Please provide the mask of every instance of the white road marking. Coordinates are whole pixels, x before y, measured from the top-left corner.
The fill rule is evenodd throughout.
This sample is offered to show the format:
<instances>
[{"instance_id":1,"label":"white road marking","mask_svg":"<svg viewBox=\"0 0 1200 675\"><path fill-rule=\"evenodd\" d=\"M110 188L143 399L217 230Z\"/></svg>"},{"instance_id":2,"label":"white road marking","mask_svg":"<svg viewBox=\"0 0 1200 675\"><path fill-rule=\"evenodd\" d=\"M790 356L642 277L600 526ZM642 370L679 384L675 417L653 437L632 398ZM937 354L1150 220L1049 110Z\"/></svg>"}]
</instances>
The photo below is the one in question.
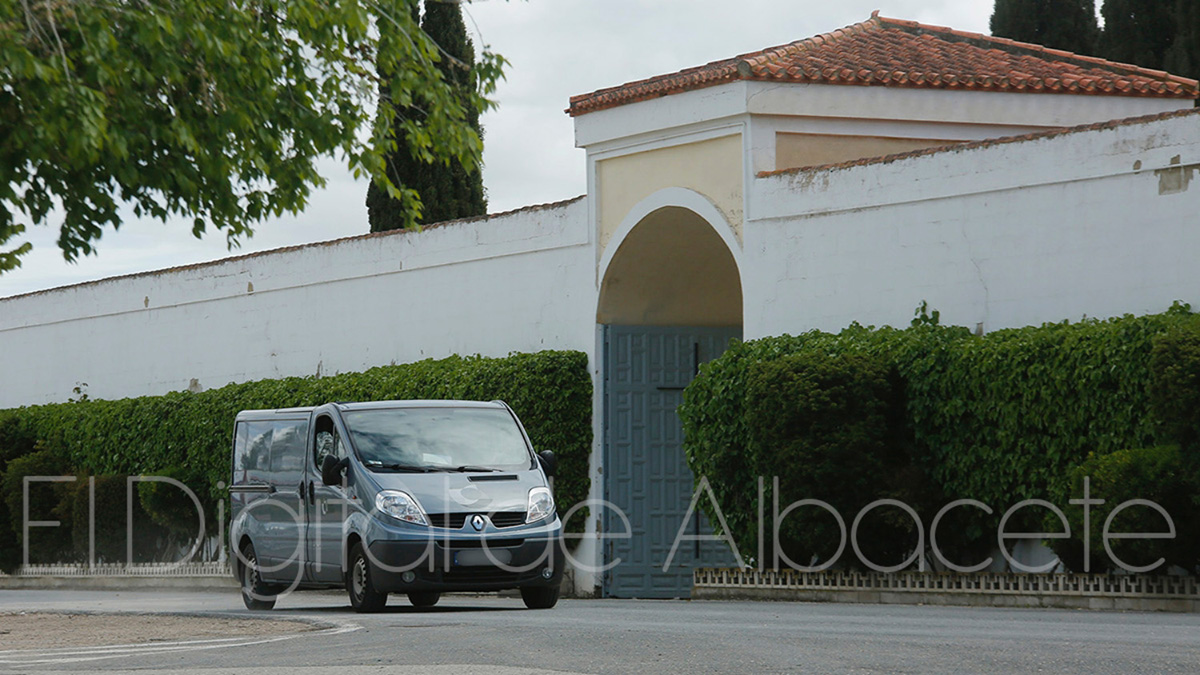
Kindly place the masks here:
<instances>
[{"instance_id":1,"label":"white road marking","mask_svg":"<svg viewBox=\"0 0 1200 675\"><path fill-rule=\"evenodd\" d=\"M210 639L99 646L82 648L60 648L44 650L0 650L0 664L11 665L25 665L71 663L144 655L250 646L289 640L302 637L337 635L359 630L362 626L349 622L336 622L336 625L323 629L276 636L245 638L214 638Z\"/></svg>"}]
</instances>

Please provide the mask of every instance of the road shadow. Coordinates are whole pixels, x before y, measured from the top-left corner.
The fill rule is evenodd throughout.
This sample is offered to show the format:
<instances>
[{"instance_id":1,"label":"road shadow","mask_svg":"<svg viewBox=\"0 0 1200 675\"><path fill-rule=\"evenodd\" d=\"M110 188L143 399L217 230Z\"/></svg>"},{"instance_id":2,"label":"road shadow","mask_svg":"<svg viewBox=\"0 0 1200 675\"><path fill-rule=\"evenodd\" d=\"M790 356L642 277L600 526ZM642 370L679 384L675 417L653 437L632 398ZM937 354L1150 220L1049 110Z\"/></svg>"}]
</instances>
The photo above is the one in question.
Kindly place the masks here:
<instances>
[{"instance_id":1,"label":"road shadow","mask_svg":"<svg viewBox=\"0 0 1200 675\"><path fill-rule=\"evenodd\" d=\"M478 605L465 606L459 605L438 606L421 608L403 604L389 604L379 611L370 614L381 615L390 615L421 614L426 615L472 613L529 611L523 606L505 606L501 607ZM317 614L337 614L358 615L348 603L342 606L289 607L284 609L277 609L273 613L283 614L292 613Z\"/></svg>"}]
</instances>

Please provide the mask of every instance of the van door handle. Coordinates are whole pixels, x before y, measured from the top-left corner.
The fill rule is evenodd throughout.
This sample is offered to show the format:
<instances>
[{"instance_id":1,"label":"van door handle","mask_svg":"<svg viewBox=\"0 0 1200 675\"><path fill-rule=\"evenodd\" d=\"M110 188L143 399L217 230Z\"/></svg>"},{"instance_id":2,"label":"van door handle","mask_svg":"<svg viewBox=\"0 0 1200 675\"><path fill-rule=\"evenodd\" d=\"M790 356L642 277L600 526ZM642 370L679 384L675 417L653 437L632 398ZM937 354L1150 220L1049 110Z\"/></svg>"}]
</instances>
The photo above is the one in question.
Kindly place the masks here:
<instances>
[{"instance_id":1,"label":"van door handle","mask_svg":"<svg viewBox=\"0 0 1200 675\"><path fill-rule=\"evenodd\" d=\"M230 486L230 492L235 493L274 493L275 489L273 485L262 483L248 483Z\"/></svg>"},{"instance_id":2,"label":"van door handle","mask_svg":"<svg viewBox=\"0 0 1200 675\"><path fill-rule=\"evenodd\" d=\"M308 499L310 503L315 502L315 492L314 483L310 481L308 484Z\"/></svg>"}]
</instances>

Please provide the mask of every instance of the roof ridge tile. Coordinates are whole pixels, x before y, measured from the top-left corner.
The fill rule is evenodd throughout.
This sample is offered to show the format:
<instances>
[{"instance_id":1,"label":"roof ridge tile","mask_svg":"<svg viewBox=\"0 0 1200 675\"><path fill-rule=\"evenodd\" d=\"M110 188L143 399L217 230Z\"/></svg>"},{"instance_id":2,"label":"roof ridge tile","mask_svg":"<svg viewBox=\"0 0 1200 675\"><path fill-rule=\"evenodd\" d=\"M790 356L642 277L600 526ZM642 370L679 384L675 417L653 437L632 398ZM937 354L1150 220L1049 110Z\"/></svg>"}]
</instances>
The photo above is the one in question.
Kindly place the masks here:
<instances>
[{"instance_id":1,"label":"roof ridge tile","mask_svg":"<svg viewBox=\"0 0 1200 675\"><path fill-rule=\"evenodd\" d=\"M1197 81L1171 74L1165 71L1149 69L1133 64L1127 64L1068 51L1054 49L1041 45L977 33L956 30L951 28L879 16L878 20L885 25L902 25L936 33L950 34L974 40L979 40L990 43L999 43L1043 54L1060 56L1065 59L1076 59L1104 66L1114 66L1124 70L1133 71L1147 77L1168 78L1198 85Z\"/></svg>"},{"instance_id":2,"label":"roof ridge tile","mask_svg":"<svg viewBox=\"0 0 1200 675\"><path fill-rule=\"evenodd\" d=\"M790 81L800 83L874 85L960 89L984 92L998 91L1166 97L1194 99L1200 94L1200 82L1167 73L1017 41L901 19L883 17L875 10L867 20L812 37L667 74L571 97L567 113L573 116L640 101L741 80Z\"/></svg>"}]
</instances>

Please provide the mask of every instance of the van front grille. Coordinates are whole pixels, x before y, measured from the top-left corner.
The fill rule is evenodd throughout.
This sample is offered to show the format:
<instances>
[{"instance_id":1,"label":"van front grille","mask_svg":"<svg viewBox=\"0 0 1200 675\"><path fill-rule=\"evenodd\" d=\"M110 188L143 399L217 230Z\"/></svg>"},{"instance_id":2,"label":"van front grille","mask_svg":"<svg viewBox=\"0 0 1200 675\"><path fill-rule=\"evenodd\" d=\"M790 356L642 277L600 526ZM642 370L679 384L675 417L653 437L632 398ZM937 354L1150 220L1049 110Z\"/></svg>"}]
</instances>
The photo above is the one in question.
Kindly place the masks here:
<instances>
[{"instance_id":1,"label":"van front grille","mask_svg":"<svg viewBox=\"0 0 1200 675\"><path fill-rule=\"evenodd\" d=\"M498 528L513 527L519 525L524 524L526 519L526 512L523 511L519 512L497 512L489 515L493 524Z\"/></svg>"},{"instance_id":2,"label":"van front grille","mask_svg":"<svg viewBox=\"0 0 1200 675\"><path fill-rule=\"evenodd\" d=\"M471 513L442 513L440 514L427 514L428 521L432 527L452 529L462 529L470 517L477 514ZM503 512L487 513L479 514L488 516L495 527L500 528L514 527L525 523L526 512L505 511Z\"/></svg>"},{"instance_id":3,"label":"van front grille","mask_svg":"<svg viewBox=\"0 0 1200 675\"><path fill-rule=\"evenodd\" d=\"M446 548L453 549L484 549L486 540L486 548L490 550L494 549L511 548L520 547L525 543L525 539L520 538L514 539L509 539L493 539L489 540L479 539L470 539L462 540L452 539L445 541L439 539L438 543Z\"/></svg>"}]
</instances>

